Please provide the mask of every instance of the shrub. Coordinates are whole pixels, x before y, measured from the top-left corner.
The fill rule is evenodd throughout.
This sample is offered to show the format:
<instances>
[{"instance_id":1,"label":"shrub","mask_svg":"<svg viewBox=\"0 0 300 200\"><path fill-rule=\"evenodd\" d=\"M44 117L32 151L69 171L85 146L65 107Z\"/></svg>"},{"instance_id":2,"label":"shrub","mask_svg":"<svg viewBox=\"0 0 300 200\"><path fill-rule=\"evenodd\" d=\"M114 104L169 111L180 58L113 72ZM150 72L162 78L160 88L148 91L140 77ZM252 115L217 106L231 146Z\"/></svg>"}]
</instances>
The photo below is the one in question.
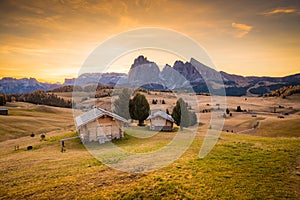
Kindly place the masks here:
<instances>
[{"instance_id":1,"label":"shrub","mask_svg":"<svg viewBox=\"0 0 300 200\"><path fill-rule=\"evenodd\" d=\"M45 134L43 134L39 137L41 137L41 140L45 140L46 137Z\"/></svg>"}]
</instances>

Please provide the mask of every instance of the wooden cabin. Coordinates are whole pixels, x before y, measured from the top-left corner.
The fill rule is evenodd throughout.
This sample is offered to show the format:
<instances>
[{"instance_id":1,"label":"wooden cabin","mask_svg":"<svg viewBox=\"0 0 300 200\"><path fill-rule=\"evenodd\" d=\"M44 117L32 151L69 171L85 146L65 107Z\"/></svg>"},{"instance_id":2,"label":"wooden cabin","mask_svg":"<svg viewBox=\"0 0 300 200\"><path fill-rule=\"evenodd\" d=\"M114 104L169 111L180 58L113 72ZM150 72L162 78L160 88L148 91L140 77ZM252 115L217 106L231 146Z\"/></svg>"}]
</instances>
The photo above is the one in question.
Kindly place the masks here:
<instances>
[{"instance_id":1,"label":"wooden cabin","mask_svg":"<svg viewBox=\"0 0 300 200\"><path fill-rule=\"evenodd\" d=\"M173 129L174 120L171 115L169 115L166 113L162 111L157 111L148 116L147 120L150 120L150 130L161 131L172 131Z\"/></svg>"},{"instance_id":2,"label":"wooden cabin","mask_svg":"<svg viewBox=\"0 0 300 200\"><path fill-rule=\"evenodd\" d=\"M8 108L0 108L0 115L8 115Z\"/></svg>"},{"instance_id":3,"label":"wooden cabin","mask_svg":"<svg viewBox=\"0 0 300 200\"><path fill-rule=\"evenodd\" d=\"M76 117L75 120L76 125L80 138L83 143L92 142L99 142L100 144L104 143L113 139L118 139L124 137L124 132L123 127L128 123L126 119L123 118L118 115L103 109L99 108L93 108L93 109L83 114Z\"/></svg>"}]
</instances>

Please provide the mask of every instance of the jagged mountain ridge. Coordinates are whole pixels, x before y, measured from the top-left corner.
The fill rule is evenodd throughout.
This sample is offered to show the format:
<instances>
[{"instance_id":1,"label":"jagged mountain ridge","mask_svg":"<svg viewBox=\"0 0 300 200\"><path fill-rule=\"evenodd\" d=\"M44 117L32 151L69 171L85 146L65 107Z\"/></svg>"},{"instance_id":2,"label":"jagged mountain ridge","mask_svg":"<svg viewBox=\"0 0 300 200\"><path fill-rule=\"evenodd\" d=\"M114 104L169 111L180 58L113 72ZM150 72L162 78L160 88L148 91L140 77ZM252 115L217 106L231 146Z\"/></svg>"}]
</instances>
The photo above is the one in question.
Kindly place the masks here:
<instances>
[{"instance_id":1,"label":"jagged mountain ridge","mask_svg":"<svg viewBox=\"0 0 300 200\"><path fill-rule=\"evenodd\" d=\"M0 93L15 93L15 94L31 92L38 89L43 90L49 90L63 86L72 85L78 85L83 86L99 84L103 85L114 86L142 87L153 90L170 89L168 90L181 89L193 90L196 92L209 92L209 87L212 86L217 88L224 86L228 96L256 95L261 95L275 90L285 86L296 85L300 83L300 74L297 74L284 77L270 77L242 76L233 74L229 74L223 71L219 72L203 64L192 58L189 62L176 61L173 66L167 65L160 71L156 63L141 55L135 59L128 73L89 73L81 74L78 78L66 79L63 84L59 84L39 83L35 78L25 79L4 78L0 80Z\"/></svg>"},{"instance_id":2,"label":"jagged mountain ridge","mask_svg":"<svg viewBox=\"0 0 300 200\"><path fill-rule=\"evenodd\" d=\"M284 86L299 84L300 80L300 74L283 77L270 77L242 76L231 74L224 72L219 72L203 64L192 58L189 62L176 61L172 67L168 64L159 72L157 65L149 61L143 56L139 56L131 67L129 74L128 84L133 87L137 85L150 89L161 89L161 88L174 90L175 89L183 89L192 90L196 92L208 92L215 91L223 87L225 88L226 94L231 96L254 95L258 96ZM140 70L138 74L131 75L132 69ZM150 76L151 78L153 84L149 85L148 80ZM149 76L151 70L151 66L154 73ZM150 63L150 65L144 65ZM130 84L134 82L134 85Z\"/></svg>"}]
</instances>

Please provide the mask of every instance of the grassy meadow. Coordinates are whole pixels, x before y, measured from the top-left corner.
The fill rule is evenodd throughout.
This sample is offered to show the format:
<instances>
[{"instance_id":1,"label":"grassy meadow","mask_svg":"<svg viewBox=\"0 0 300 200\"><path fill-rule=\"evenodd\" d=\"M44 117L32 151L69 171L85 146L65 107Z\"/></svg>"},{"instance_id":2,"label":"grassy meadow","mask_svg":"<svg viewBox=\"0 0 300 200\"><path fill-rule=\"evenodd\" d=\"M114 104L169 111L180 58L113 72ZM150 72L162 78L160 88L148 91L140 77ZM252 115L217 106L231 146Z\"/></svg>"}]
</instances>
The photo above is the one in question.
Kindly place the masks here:
<instances>
[{"instance_id":1,"label":"grassy meadow","mask_svg":"<svg viewBox=\"0 0 300 200\"><path fill-rule=\"evenodd\" d=\"M24 136L28 136L32 134L46 134L53 131L70 130L75 129L73 117L71 109L63 108L58 108L49 106L41 105L35 105L28 103L20 102L15 103L7 103L6 107L9 109L9 116L0 116L0 142L11 139L19 138Z\"/></svg>"},{"instance_id":2,"label":"grassy meadow","mask_svg":"<svg viewBox=\"0 0 300 200\"><path fill-rule=\"evenodd\" d=\"M221 136L213 150L204 159L199 159L198 155L207 129L208 123L200 126L193 142L189 148L181 157L171 164L153 172L143 173L127 173L115 170L103 164L92 156L81 143L78 139L65 142L66 152L61 153L60 139L77 135L72 124L73 119L70 109L66 109L36 106L31 104L16 103L8 105L10 110L10 116L1 116L0 151L0 199L300 199L300 138L296 133L300 133L299 119L278 119L275 126L272 120L245 118L250 121L243 124L238 117L230 120L246 128L251 127L254 119L262 122L256 131L261 131L262 135L244 134L222 132ZM139 153L155 151L171 141L176 132L161 132L154 135L144 127L133 129L126 129L126 137L114 143L128 151ZM48 130L45 141L40 140L38 130ZM144 134L142 138L137 138L131 135L140 133ZM33 145L33 150L26 150L27 145ZM15 152L14 145L19 145L20 149ZM28 136L34 131L37 135L33 137ZM13 133L19 131L19 135L12 137ZM25 125L29 126L21 129L20 125ZM60 129L52 131L52 127ZM20 124L13 125L15 121Z\"/></svg>"}]
</instances>

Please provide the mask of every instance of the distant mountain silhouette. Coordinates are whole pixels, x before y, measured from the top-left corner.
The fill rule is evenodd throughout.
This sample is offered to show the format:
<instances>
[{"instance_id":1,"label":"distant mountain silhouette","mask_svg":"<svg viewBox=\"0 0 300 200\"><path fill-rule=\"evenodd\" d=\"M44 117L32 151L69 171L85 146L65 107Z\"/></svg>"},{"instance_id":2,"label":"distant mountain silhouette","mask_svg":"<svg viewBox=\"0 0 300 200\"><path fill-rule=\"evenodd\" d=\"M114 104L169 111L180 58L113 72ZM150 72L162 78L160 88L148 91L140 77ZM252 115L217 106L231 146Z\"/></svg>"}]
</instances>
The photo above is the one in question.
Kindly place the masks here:
<instances>
[{"instance_id":1,"label":"distant mountain silhouette","mask_svg":"<svg viewBox=\"0 0 300 200\"><path fill-rule=\"evenodd\" d=\"M285 86L298 85L300 84L300 74L296 74L283 77L270 77L242 76L233 74L229 74L223 71L219 72L207 66L192 58L189 62L176 61L173 66L167 65L160 71L156 63L141 55L135 59L128 73L89 73L81 74L78 78L68 79L62 84L39 83L35 78L26 79L4 78L0 80L0 93L10 94L16 94L32 92L35 90L49 90L63 86L74 85L82 86L93 85L120 86L135 87L140 87L152 90L185 90L194 91L198 93L216 91L223 87L226 91L226 95L231 96L241 96L245 95L250 96L259 96L273 91Z\"/></svg>"},{"instance_id":2,"label":"distant mountain silhouette","mask_svg":"<svg viewBox=\"0 0 300 200\"><path fill-rule=\"evenodd\" d=\"M9 94L20 94L32 92L36 90L47 90L56 88L62 86L59 84L42 83L33 78L25 78L19 79L7 77L0 79L0 93Z\"/></svg>"}]
</instances>

